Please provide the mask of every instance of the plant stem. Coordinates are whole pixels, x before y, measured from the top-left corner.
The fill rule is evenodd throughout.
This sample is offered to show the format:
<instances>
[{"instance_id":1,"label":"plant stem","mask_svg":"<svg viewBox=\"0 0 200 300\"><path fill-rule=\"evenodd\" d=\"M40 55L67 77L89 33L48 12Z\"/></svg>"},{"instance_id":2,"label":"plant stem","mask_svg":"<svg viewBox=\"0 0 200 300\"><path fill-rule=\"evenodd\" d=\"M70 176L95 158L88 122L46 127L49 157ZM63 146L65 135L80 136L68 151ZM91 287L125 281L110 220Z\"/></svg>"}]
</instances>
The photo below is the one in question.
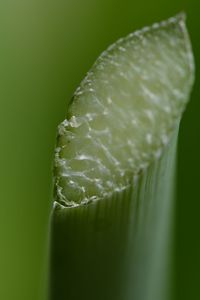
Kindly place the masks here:
<instances>
[{"instance_id":1,"label":"plant stem","mask_svg":"<svg viewBox=\"0 0 200 300\"><path fill-rule=\"evenodd\" d=\"M132 185L121 193L117 193L110 199L106 199L83 206L72 208L64 208L58 205L54 207L52 219L52 248L51 291L51 300L71 299L108 300L112 299L119 300L154 300L167 299L168 281L170 257L172 210L174 176L177 136L178 126L172 138L161 159L156 161L134 179Z\"/></svg>"}]
</instances>

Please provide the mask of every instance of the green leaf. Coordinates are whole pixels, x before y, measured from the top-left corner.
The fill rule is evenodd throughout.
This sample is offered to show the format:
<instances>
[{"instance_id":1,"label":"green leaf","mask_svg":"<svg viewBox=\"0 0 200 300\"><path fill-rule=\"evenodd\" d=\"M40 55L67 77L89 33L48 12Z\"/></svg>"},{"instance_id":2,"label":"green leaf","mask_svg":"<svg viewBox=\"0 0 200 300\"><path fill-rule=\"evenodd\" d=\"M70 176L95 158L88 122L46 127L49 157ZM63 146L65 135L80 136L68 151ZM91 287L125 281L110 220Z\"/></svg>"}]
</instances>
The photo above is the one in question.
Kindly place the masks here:
<instances>
[{"instance_id":1,"label":"green leaf","mask_svg":"<svg viewBox=\"0 0 200 300\"><path fill-rule=\"evenodd\" d=\"M67 117L59 126L55 158L55 203L52 218L52 247L51 300L73 299L118 300L165 300L168 295L168 267L169 263L172 207L177 136L181 117L189 97L194 78L194 65L190 42L186 28L184 15L181 14L168 20L137 31L118 41L101 54L76 91L68 108Z\"/></svg>"}]
</instances>

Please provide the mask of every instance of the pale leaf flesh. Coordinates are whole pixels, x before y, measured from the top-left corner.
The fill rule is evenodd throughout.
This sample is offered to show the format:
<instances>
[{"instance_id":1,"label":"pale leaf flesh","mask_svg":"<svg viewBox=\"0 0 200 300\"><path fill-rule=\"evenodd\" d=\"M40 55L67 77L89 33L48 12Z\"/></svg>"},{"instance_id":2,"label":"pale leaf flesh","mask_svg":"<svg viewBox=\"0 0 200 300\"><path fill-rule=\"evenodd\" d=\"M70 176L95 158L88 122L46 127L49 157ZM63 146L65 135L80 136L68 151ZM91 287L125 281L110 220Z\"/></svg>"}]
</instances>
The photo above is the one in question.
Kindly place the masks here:
<instances>
[{"instance_id":1,"label":"pale leaf flesh","mask_svg":"<svg viewBox=\"0 0 200 300\"><path fill-rule=\"evenodd\" d=\"M114 192L121 191L129 186L134 176L147 167L150 163L159 158L180 118L188 100L193 80L193 72L194 66L190 43L185 25L184 14L176 17L133 33L118 41L101 54L76 91L68 108L67 117L59 126L55 160L55 200L64 206L72 207L90 202L110 196Z\"/></svg>"}]
</instances>

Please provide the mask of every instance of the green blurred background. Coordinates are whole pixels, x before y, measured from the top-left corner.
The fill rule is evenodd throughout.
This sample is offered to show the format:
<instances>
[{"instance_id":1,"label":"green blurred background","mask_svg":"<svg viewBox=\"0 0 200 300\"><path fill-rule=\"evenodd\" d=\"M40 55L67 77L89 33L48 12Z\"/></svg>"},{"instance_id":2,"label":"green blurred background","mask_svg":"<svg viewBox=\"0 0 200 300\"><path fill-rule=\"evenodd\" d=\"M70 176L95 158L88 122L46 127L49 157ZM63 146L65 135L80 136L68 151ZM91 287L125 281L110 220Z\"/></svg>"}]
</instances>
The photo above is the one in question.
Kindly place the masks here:
<instances>
[{"instance_id":1,"label":"green blurred background","mask_svg":"<svg viewBox=\"0 0 200 300\"><path fill-rule=\"evenodd\" d=\"M64 118L67 104L73 92L95 59L110 43L132 31L141 27L169 17L183 10L187 12L188 22L196 60L197 73L195 86L191 101L182 121L179 144L178 189L178 198L176 204L176 221L174 257L175 274L174 279L174 299L200 299L199 283L200 275L200 219L199 214L200 208L199 191L200 147L199 139L200 125L200 87L199 83L200 55L200 1L190 0L141 1L131 0L55 0L1 0L0 5L0 130L1 137L0 158L0 299L5 300L44 300L44 272L47 260L47 232L52 196L51 174L53 151L57 124Z\"/></svg>"}]
</instances>

